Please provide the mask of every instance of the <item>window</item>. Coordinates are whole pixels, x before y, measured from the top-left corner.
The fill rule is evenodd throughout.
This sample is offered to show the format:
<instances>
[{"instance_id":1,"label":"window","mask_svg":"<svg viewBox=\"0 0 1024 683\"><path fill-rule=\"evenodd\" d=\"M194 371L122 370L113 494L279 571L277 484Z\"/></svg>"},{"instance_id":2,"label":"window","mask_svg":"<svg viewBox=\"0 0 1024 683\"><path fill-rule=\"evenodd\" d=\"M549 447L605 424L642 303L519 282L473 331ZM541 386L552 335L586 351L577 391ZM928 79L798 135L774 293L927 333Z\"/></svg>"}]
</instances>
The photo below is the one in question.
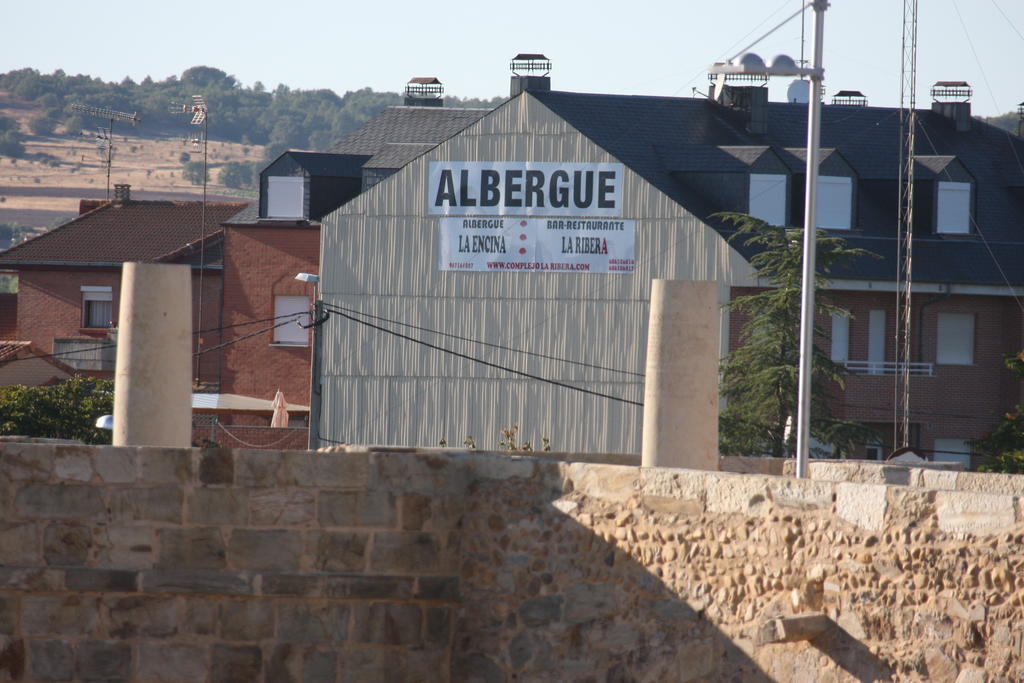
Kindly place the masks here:
<instances>
[{"instance_id":1,"label":"window","mask_svg":"<svg viewBox=\"0 0 1024 683\"><path fill-rule=\"evenodd\" d=\"M974 333L974 315L969 313L938 313L936 362L940 364L959 365L973 365Z\"/></svg>"},{"instance_id":2,"label":"window","mask_svg":"<svg viewBox=\"0 0 1024 683\"><path fill-rule=\"evenodd\" d=\"M81 286L82 300L82 327L89 328L108 328L113 326L112 291L111 286Z\"/></svg>"},{"instance_id":3,"label":"window","mask_svg":"<svg viewBox=\"0 0 1024 683\"><path fill-rule=\"evenodd\" d=\"M822 228L847 230L851 228L852 216L852 178L837 176L819 176L817 191L817 227Z\"/></svg>"},{"instance_id":4,"label":"window","mask_svg":"<svg viewBox=\"0 0 1024 683\"><path fill-rule=\"evenodd\" d=\"M970 234L970 212L971 184L962 182L945 182L939 181L938 186L936 232L946 234Z\"/></svg>"},{"instance_id":5,"label":"window","mask_svg":"<svg viewBox=\"0 0 1024 683\"><path fill-rule=\"evenodd\" d=\"M875 310L869 311L869 329L868 350L869 374L884 374L885 349L886 341L886 310Z\"/></svg>"},{"instance_id":6,"label":"window","mask_svg":"<svg viewBox=\"0 0 1024 683\"><path fill-rule=\"evenodd\" d=\"M850 320L849 316L842 314L833 314L831 317L832 321L831 344L831 360L838 362L844 362L849 360L849 326Z\"/></svg>"},{"instance_id":7,"label":"window","mask_svg":"<svg viewBox=\"0 0 1024 683\"><path fill-rule=\"evenodd\" d=\"M787 176L771 174L750 174L749 215L773 225L786 226L786 198Z\"/></svg>"},{"instance_id":8,"label":"window","mask_svg":"<svg viewBox=\"0 0 1024 683\"><path fill-rule=\"evenodd\" d=\"M965 468L969 468L970 464L970 455L971 449L967 440L946 438L936 438L934 442L933 459L936 462L957 462L963 464Z\"/></svg>"},{"instance_id":9,"label":"window","mask_svg":"<svg viewBox=\"0 0 1024 683\"><path fill-rule=\"evenodd\" d=\"M281 295L275 297L275 325L285 321L287 323L274 329L273 343L284 345L308 345L309 331L299 324L309 324L310 300L308 296L295 296Z\"/></svg>"},{"instance_id":10,"label":"window","mask_svg":"<svg viewBox=\"0 0 1024 683\"><path fill-rule=\"evenodd\" d=\"M268 182L267 217L274 218L304 218L304 191L305 183L303 177L294 177L290 176L284 177L272 176L267 178Z\"/></svg>"}]
</instances>

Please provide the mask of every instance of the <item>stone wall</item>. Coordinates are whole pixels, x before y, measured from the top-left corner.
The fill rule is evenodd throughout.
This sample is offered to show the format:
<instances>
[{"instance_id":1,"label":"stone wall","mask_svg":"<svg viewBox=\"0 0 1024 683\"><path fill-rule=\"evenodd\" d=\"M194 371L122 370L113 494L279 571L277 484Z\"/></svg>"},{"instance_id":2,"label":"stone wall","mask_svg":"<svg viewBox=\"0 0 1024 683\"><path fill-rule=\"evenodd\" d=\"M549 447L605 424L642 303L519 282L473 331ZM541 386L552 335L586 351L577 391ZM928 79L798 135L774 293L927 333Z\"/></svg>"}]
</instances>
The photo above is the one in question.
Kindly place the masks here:
<instances>
[{"instance_id":1,"label":"stone wall","mask_svg":"<svg viewBox=\"0 0 1024 683\"><path fill-rule=\"evenodd\" d=\"M814 481L767 475L656 469L487 454L360 448L328 453L108 448L0 443L0 680L114 679L224 681L513 681L860 680L1007 681L1024 679L1020 622L1024 608L1024 514L1016 477L985 479L954 473L860 464L825 467ZM823 614L824 631L812 639L780 642L779 618Z\"/></svg>"}]
</instances>

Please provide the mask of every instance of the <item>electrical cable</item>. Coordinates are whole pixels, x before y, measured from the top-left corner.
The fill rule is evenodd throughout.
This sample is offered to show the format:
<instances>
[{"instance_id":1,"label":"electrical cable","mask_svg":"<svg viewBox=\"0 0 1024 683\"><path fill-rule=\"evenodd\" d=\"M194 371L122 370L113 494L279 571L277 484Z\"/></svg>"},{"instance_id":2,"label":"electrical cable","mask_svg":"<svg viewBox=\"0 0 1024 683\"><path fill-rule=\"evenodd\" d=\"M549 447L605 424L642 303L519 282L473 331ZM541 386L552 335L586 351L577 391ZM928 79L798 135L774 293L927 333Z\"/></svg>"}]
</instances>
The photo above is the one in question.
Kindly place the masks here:
<instances>
[{"instance_id":1,"label":"electrical cable","mask_svg":"<svg viewBox=\"0 0 1024 683\"><path fill-rule=\"evenodd\" d=\"M497 364L424 341L355 317L340 311L334 311L335 314L354 322L420 345L493 368L538 381L607 399L641 407L644 403L607 394L561 382Z\"/></svg>"},{"instance_id":2,"label":"electrical cable","mask_svg":"<svg viewBox=\"0 0 1024 683\"><path fill-rule=\"evenodd\" d=\"M288 324L295 320L287 320L242 336L236 339L193 353L193 356L201 355L207 353L218 350L253 337L258 335ZM293 317L300 314L289 314Z\"/></svg>"},{"instance_id":3,"label":"electrical cable","mask_svg":"<svg viewBox=\"0 0 1024 683\"><path fill-rule=\"evenodd\" d=\"M361 316L427 333L433 334L523 355L532 356L587 368L623 374L643 378L644 374L631 371L622 370L585 362L568 359L546 354L518 349L494 343L453 334L398 321L337 305L325 305L326 309L332 312L339 313L343 312Z\"/></svg>"}]
</instances>

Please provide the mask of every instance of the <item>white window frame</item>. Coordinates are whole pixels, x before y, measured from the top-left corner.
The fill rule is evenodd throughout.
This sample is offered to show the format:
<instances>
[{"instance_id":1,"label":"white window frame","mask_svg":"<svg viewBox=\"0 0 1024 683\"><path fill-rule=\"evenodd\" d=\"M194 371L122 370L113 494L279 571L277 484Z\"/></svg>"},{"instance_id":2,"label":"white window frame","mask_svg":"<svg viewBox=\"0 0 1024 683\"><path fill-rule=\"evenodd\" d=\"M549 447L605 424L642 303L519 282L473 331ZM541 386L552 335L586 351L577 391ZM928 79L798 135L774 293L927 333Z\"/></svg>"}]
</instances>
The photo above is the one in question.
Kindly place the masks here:
<instances>
[{"instance_id":1,"label":"white window frame","mask_svg":"<svg viewBox=\"0 0 1024 683\"><path fill-rule=\"evenodd\" d=\"M310 297L305 295L275 295L274 300L274 306L275 324L287 323L274 328L273 345L290 346L309 346L309 329L301 327L300 323L307 326L310 321Z\"/></svg>"},{"instance_id":2,"label":"white window frame","mask_svg":"<svg viewBox=\"0 0 1024 683\"><path fill-rule=\"evenodd\" d=\"M936 349L936 364L945 365L974 365L975 315L971 313L938 313L937 318Z\"/></svg>"},{"instance_id":3,"label":"white window frame","mask_svg":"<svg viewBox=\"0 0 1024 683\"><path fill-rule=\"evenodd\" d=\"M971 183L959 182L939 181L937 185L936 232L940 234L970 234Z\"/></svg>"},{"instance_id":4,"label":"white window frame","mask_svg":"<svg viewBox=\"0 0 1024 683\"><path fill-rule=\"evenodd\" d=\"M852 178L843 176L819 176L817 192L816 225L819 228L841 230L850 230L852 223L852 201L853 185Z\"/></svg>"},{"instance_id":5,"label":"white window frame","mask_svg":"<svg viewBox=\"0 0 1024 683\"><path fill-rule=\"evenodd\" d=\"M837 313L831 315L831 360L841 363L849 360L849 337L850 315Z\"/></svg>"},{"instance_id":6,"label":"white window frame","mask_svg":"<svg viewBox=\"0 0 1024 683\"><path fill-rule=\"evenodd\" d=\"M305 192L305 178L301 176L267 176L267 218L304 218Z\"/></svg>"},{"instance_id":7,"label":"white window frame","mask_svg":"<svg viewBox=\"0 0 1024 683\"><path fill-rule=\"evenodd\" d=\"M103 329L113 327L114 312L113 307L112 286L98 286L82 285L80 289L82 300L81 313L81 327L88 329ZM109 315L106 324L98 325L89 325L92 306L91 302L109 302Z\"/></svg>"},{"instance_id":8,"label":"white window frame","mask_svg":"<svg viewBox=\"0 0 1024 683\"><path fill-rule=\"evenodd\" d=\"M787 200L788 176L783 174L757 174L751 173L749 177L749 215L762 220L771 225L783 226L787 224L786 206Z\"/></svg>"}]
</instances>

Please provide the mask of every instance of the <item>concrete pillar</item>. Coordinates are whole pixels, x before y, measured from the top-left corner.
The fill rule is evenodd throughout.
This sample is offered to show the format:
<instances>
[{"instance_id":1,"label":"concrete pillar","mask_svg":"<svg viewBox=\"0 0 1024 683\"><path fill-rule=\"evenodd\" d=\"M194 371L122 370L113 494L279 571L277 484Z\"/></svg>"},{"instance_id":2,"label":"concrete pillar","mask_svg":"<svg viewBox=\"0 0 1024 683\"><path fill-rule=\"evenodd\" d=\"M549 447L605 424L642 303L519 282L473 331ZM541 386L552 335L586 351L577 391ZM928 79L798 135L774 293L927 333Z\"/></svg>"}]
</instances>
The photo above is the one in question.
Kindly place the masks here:
<instances>
[{"instance_id":1,"label":"concrete pillar","mask_svg":"<svg viewBox=\"0 0 1024 683\"><path fill-rule=\"evenodd\" d=\"M652 285L647 350L642 451L642 465L646 467L675 467L708 470L718 470L718 384L720 311L716 282L653 280Z\"/></svg>"},{"instance_id":2,"label":"concrete pillar","mask_svg":"<svg viewBox=\"0 0 1024 683\"><path fill-rule=\"evenodd\" d=\"M130 262L123 263L115 383L113 446L138 446L189 447L191 443L191 387L192 311L191 270L189 266Z\"/></svg>"}]
</instances>

